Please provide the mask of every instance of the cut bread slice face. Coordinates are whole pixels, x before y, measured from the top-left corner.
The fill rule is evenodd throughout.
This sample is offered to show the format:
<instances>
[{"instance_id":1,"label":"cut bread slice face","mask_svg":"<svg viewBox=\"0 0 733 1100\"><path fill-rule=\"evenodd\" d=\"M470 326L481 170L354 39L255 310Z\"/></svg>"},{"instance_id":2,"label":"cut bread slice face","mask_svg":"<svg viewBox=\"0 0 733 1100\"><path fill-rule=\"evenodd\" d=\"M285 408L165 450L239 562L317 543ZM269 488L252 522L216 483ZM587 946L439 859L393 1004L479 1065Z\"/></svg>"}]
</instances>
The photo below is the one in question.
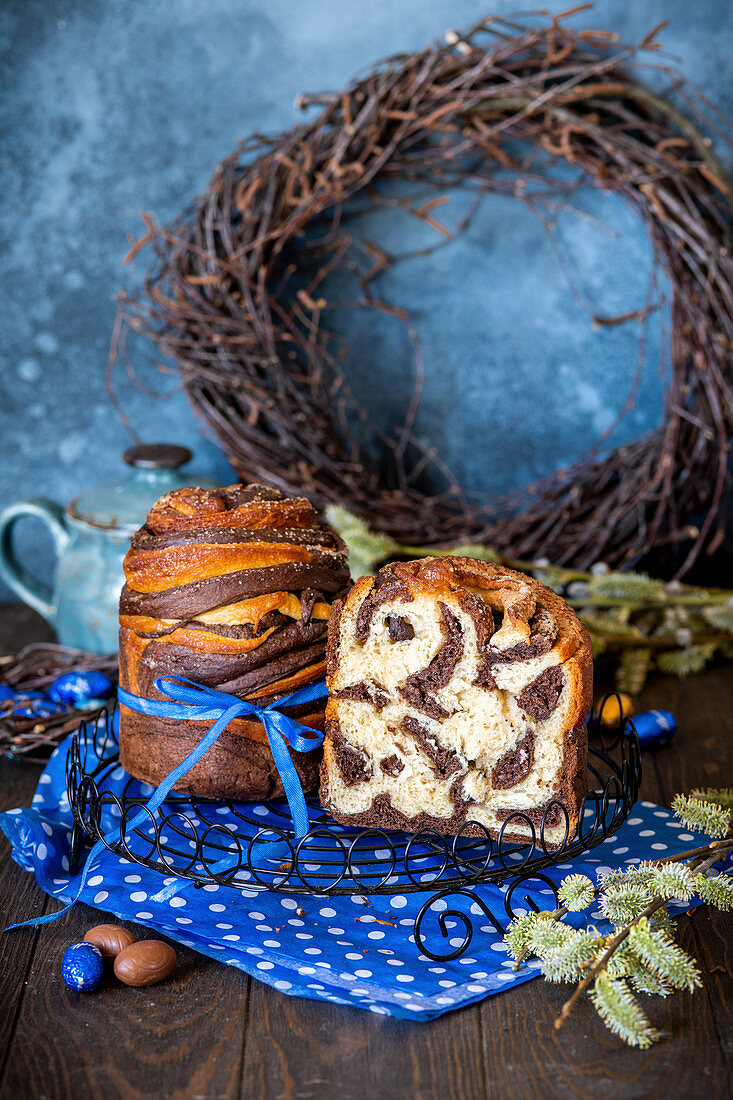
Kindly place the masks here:
<instances>
[{"instance_id":1,"label":"cut bread slice face","mask_svg":"<svg viewBox=\"0 0 733 1100\"><path fill-rule=\"evenodd\" d=\"M552 849L573 833L586 786L587 734L585 722L592 702L592 662L589 636L569 605L550 589L520 572L468 558L444 557L384 566L376 578L361 578L343 602L334 603L329 627L326 726L320 800L339 823L411 831L429 827L446 834L481 835L484 830L508 840L534 839Z\"/></svg>"}]
</instances>

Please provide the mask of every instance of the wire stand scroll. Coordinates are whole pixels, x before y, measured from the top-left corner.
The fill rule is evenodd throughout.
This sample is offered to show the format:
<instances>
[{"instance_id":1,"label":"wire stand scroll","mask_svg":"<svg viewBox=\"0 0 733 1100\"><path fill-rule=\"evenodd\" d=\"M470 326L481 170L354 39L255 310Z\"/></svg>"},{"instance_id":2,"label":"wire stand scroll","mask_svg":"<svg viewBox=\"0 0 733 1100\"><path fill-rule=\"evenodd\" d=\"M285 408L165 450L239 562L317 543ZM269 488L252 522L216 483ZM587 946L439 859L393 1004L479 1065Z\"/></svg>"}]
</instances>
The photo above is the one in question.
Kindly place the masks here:
<instances>
[{"instance_id":1,"label":"wire stand scroll","mask_svg":"<svg viewBox=\"0 0 733 1100\"><path fill-rule=\"evenodd\" d=\"M447 898L469 901L472 914L483 914L501 935L506 930L474 889L492 883L505 888L504 907L509 920L514 914L513 901L533 905L523 889L537 880L557 898L556 888L543 869L577 858L615 834L628 817L636 799L641 778L641 761L637 734L629 720L610 731L594 719L589 732L588 787L576 827L571 834L564 806L550 802L538 827L519 810L506 819L496 839L480 824L480 836L465 836L465 829L453 838L426 828L413 834L342 826L333 821L314 798L307 801L312 829L301 839L295 838L286 802L238 803L174 794L141 825L131 828L128 822L144 807L153 789L127 775L120 765L117 715L114 711L82 725L72 739L66 758L67 793L74 820L71 847L71 871L79 864L85 844L102 840L109 851L166 876L175 875L201 887L212 884L323 897L341 895L387 895L430 892L415 921L415 943L424 956L441 962L464 954L475 932L470 914L448 906ZM557 805L565 818L565 837L561 846L551 849L545 840L545 825ZM428 945L434 916L441 936L447 941L443 952ZM531 835L524 841L510 840L521 821ZM453 935L458 924L462 935Z\"/></svg>"}]
</instances>

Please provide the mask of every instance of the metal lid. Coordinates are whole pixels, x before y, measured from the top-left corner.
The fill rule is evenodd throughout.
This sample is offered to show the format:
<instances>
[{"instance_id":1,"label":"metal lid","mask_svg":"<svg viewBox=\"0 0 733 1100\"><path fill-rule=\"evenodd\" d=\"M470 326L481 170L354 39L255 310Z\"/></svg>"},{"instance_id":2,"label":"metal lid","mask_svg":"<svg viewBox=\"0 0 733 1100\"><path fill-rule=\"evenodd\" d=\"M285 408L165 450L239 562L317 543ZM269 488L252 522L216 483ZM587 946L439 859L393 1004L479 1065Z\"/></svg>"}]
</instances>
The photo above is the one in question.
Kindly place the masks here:
<instances>
[{"instance_id":1,"label":"metal lid","mask_svg":"<svg viewBox=\"0 0 733 1100\"><path fill-rule=\"evenodd\" d=\"M123 454L123 458L126 463L136 468L153 469L174 469L186 464L192 457L192 452L187 448L177 444L138 444L127 449Z\"/></svg>"}]
</instances>

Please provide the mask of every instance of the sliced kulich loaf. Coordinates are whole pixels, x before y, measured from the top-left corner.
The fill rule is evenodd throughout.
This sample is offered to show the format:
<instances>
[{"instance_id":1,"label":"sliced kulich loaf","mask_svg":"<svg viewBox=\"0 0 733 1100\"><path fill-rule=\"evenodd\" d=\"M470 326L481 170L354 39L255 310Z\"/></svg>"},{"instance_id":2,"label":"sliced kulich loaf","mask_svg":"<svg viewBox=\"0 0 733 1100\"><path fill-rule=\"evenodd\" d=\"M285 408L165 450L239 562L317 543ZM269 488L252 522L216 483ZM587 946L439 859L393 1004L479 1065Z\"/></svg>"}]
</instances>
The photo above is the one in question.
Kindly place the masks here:
<instances>
[{"instance_id":1,"label":"sliced kulich loaf","mask_svg":"<svg viewBox=\"0 0 733 1100\"><path fill-rule=\"evenodd\" d=\"M343 602L336 602L331 613L327 683L329 687L320 800L340 823L414 831L426 826L453 835L468 822L479 822L495 837L513 811L521 811L535 826L538 839L544 816L544 840L549 848L562 842L565 832L564 806L572 835L586 786L587 736L585 722L592 702L592 659L588 634L570 607L555 592L520 572L468 558L450 557L387 565L374 577L361 578ZM525 821L513 819L504 831L505 839L524 839L532 833ZM469 824L465 834L481 832Z\"/></svg>"},{"instance_id":2,"label":"sliced kulich loaf","mask_svg":"<svg viewBox=\"0 0 733 1100\"><path fill-rule=\"evenodd\" d=\"M180 676L263 705L324 678L327 623L333 598L346 594L349 584L346 546L331 528L318 523L314 508L303 498L287 499L277 490L258 485L237 485L215 490L188 488L168 493L153 506L143 527L136 533L124 563L126 582L120 601L120 683L124 689L150 700L163 698L153 685L157 677ZM176 788L198 796L252 800L281 796L284 792L260 721L236 718ZM195 746L213 723L149 717L123 706L120 710L120 754L122 766L135 777L157 785ZM320 752L291 754L306 791L317 787ZM323 729L324 699L284 711L310 727Z\"/></svg>"}]
</instances>

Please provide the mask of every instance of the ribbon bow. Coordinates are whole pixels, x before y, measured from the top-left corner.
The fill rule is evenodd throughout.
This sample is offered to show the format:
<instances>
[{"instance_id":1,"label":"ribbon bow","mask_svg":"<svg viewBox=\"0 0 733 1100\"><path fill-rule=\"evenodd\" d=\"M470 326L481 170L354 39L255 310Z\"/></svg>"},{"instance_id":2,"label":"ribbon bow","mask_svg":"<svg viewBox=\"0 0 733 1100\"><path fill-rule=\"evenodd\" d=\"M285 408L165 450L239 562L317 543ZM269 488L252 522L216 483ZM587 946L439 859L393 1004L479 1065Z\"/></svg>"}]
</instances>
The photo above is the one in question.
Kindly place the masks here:
<instances>
[{"instance_id":1,"label":"ribbon bow","mask_svg":"<svg viewBox=\"0 0 733 1100\"><path fill-rule=\"evenodd\" d=\"M245 715L257 717L264 726L276 767L281 778L293 820L295 836L299 839L306 835L310 826L305 798L297 771L288 751L287 744L298 752L309 752L321 746L324 736L322 732L306 726L279 712L276 707L290 706L313 701L324 696L327 691L325 681L320 681L280 698L264 707L221 691L198 684L188 679L163 677L154 681L155 688L169 700L149 700L119 688L118 697L120 704L146 715L192 721L214 721L212 725L193 750L160 783L144 807L127 822L127 831L132 831L158 809L173 788L210 748L234 719ZM94 844L85 862L79 885L70 902L58 912L8 926L5 931L23 926L44 924L54 920L69 910L82 893L94 861L104 850L114 834L113 829Z\"/></svg>"},{"instance_id":2,"label":"ribbon bow","mask_svg":"<svg viewBox=\"0 0 733 1100\"><path fill-rule=\"evenodd\" d=\"M323 732L306 726L283 714L276 708L310 702L327 694L324 681L302 688L263 707L219 690L204 686L186 678L156 678L154 685L158 692L167 696L170 701L145 699L120 688L117 693L120 704L146 715L190 721L213 721L213 725L194 750L162 782L167 785L173 776L168 790L193 767L235 718L249 715L258 718L264 726L274 761L281 779L293 820L295 835L299 839L308 832L310 825L304 796L299 777L285 743L299 753L309 752L323 745Z\"/></svg>"}]
</instances>

